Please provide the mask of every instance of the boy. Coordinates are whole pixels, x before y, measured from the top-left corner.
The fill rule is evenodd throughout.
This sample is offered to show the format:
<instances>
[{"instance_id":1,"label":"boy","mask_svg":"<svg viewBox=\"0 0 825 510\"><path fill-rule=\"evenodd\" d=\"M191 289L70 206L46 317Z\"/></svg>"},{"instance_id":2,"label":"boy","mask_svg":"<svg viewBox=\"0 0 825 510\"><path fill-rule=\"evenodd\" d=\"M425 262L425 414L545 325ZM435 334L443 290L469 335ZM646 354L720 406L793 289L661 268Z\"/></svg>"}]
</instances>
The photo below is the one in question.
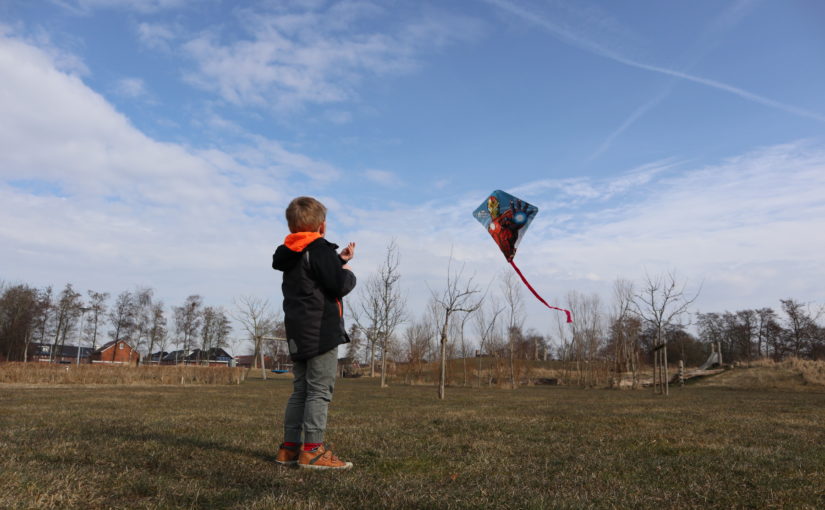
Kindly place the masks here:
<instances>
[{"instance_id":1,"label":"boy","mask_svg":"<svg viewBox=\"0 0 825 510\"><path fill-rule=\"evenodd\" d=\"M327 417L328 405L331 400L337 371L337 346L350 341L344 326L342 298L355 288L356 280L347 263L354 255L355 243L351 243L338 254L336 245L324 239L326 228L326 207L312 197L298 197L291 202L285 212L290 233L274 253L272 267L283 272L282 290L284 299L285 327L290 356L293 362L293 392L287 403L284 421L284 442L280 445L276 460L280 464L312 469L350 469L353 463L342 461L323 445Z\"/></svg>"}]
</instances>

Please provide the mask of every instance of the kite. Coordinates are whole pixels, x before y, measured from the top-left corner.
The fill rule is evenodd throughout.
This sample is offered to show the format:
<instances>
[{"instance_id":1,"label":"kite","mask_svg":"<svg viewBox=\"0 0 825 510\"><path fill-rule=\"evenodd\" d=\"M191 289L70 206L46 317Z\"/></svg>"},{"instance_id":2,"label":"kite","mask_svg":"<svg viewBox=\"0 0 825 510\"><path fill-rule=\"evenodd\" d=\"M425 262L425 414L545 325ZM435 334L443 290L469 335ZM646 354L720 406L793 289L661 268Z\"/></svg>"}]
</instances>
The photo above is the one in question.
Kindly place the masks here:
<instances>
[{"instance_id":1,"label":"kite","mask_svg":"<svg viewBox=\"0 0 825 510\"><path fill-rule=\"evenodd\" d=\"M483 225L499 247L507 260L534 296L548 308L565 312L568 324L572 322L572 314L569 310L549 305L530 284L513 261L520 241L538 211L538 208L501 190L495 190L488 197L474 212L473 216Z\"/></svg>"}]
</instances>

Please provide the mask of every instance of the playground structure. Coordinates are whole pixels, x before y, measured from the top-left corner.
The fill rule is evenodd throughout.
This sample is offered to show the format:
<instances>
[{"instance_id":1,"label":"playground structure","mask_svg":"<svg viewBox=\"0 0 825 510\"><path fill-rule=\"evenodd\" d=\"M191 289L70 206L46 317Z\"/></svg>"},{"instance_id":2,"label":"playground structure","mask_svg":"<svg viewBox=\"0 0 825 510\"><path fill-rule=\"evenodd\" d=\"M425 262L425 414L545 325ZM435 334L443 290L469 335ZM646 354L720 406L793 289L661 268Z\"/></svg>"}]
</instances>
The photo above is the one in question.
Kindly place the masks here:
<instances>
[{"instance_id":1,"label":"playground structure","mask_svg":"<svg viewBox=\"0 0 825 510\"><path fill-rule=\"evenodd\" d=\"M711 353L705 363L698 368L698 370L707 370L712 368L715 366L721 367L722 365L721 345L719 342L711 343Z\"/></svg>"},{"instance_id":2,"label":"playground structure","mask_svg":"<svg viewBox=\"0 0 825 510\"><path fill-rule=\"evenodd\" d=\"M718 341L711 344L711 352L707 360L699 367L693 370L685 370L683 361L679 360L679 368L677 374L671 379L671 383L678 383L683 386L685 381L689 379L717 374L724 371L721 350L721 345Z\"/></svg>"}]
</instances>

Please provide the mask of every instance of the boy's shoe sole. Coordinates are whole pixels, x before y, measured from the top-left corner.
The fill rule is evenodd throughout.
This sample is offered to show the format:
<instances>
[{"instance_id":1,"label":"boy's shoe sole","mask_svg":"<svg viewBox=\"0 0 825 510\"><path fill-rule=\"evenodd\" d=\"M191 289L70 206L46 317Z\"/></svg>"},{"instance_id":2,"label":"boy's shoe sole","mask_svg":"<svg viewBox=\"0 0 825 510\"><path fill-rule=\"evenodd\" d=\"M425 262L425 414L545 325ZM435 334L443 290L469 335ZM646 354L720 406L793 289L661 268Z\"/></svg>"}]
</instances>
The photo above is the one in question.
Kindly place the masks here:
<instances>
[{"instance_id":1,"label":"boy's shoe sole","mask_svg":"<svg viewBox=\"0 0 825 510\"><path fill-rule=\"evenodd\" d=\"M353 467L353 462L345 462L343 466L330 466L307 464L298 464L298 467L303 469L320 470L347 470Z\"/></svg>"},{"instance_id":2,"label":"boy's shoe sole","mask_svg":"<svg viewBox=\"0 0 825 510\"><path fill-rule=\"evenodd\" d=\"M293 467L297 466L298 462L297 460L289 461L282 461L276 460L275 462L280 465L289 467Z\"/></svg>"}]
</instances>

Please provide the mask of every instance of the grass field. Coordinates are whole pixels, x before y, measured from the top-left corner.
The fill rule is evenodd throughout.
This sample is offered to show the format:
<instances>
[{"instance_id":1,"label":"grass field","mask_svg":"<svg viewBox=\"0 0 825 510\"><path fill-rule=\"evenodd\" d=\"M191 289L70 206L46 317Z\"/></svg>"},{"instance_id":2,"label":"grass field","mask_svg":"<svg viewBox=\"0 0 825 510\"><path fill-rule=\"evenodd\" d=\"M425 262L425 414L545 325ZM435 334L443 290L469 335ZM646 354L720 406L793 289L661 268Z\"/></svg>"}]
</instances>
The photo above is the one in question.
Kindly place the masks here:
<instances>
[{"instance_id":1,"label":"grass field","mask_svg":"<svg viewBox=\"0 0 825 510\"><path fill-rule=\"evenodd\" d=\"M290 391L289 376L265 381L250 379L237 386L0 386L0 508L324 508L825 508L825 392L751 391L693 385L672 389L670 397L653 396L652 391L585 390L540 386L515 390L448 388L446 401L436 401L434 387L395 385L381 391L375 379L339 380L331 411L328 438L342 457L355 463L353 471L341 473L313 472L278 467L273 461L280 434L283 405Z\"/></svg>"}]
</instances>

